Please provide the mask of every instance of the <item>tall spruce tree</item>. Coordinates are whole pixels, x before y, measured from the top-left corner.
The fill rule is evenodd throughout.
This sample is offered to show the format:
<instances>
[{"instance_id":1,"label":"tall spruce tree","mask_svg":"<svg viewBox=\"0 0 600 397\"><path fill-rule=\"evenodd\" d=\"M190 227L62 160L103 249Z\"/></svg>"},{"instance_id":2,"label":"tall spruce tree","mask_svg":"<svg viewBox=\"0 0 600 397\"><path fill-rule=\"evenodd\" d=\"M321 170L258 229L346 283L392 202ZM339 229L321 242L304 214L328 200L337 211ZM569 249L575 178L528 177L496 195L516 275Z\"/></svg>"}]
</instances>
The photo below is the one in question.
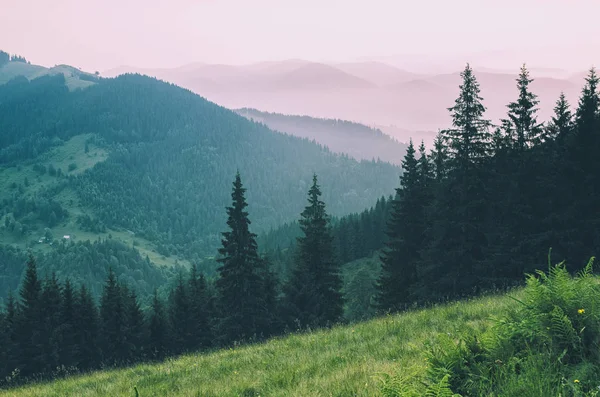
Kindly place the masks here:
<instances>
[{"instance_id":1,"label":"tall spruce tree","mask_svg":"<svg viewBox=\"0 0 600 397\"><path fill-rule=\"evenodd\" d=\"M55 273L52 273L51 277L48 277L43 284L42 297L42 318L43 324L40 330L43 338L42 345L44 367L43 372L48 373L59 367L60 363L60 359L61 339L59 334L60 316L62 303L61 298L62 291Z\"/></svg>"},{"instance_id":2,"label":"tall spruce tree","mask_svg":"<svg viewBox=\"0 0 600 397\"><path fill-rule=\"evenodd\" d=\"M128 357L128 351L125 331L127 324L127 318L126 303L123 298L122 287L118 282L112 269L109 269L109 274L102 294L100 307L101 337L101 349L103 356L103 361L109 365L120 364L124 363Z\"/></svg>"},{"instance_id":3,"label":"tall spruce tree","mask_svg":"<svg viewBox=\"0 0 600 397\"><path fill-rule=\"evenodd\" d=\"M193 344L195 327L193 323L192 314L191 303L187 287L180 272L177 284L171 293L170 298L170 314L172 330L172 342L174 351L179 352L189 351L193 349Z\"/></svg>"},{"instance_id":4,"label":"tall spruce tree","mask_svg":"<svg viewBox=\"0 0 600 397\"><path fill-rule=\"evenodd\" d=\"M79 289L75 303L75 320L74 318L76 332L77 350L76 362L80 370L86 370L97 367L101 361L101 356L99 336L99 332L101 327L97 306L88 289L82 284ZM106 314L111 313L107 309Z\"/></svg>"},{"instance_id":5,"label":"tall spruce tree","mask_svg":"<svg viewBox=\"0 0 600 397\"><path fill-rule=\"evenodd\" d=\"M29 376L40 373L44 367L43 345L44 341L42 333L44 315L42 311L42 284L38 277L36 262L34 258L30 255L27 263L25 277L22 284L20 292L20 309L19 311L16 337L18 342L18 349L20 356L18 359L20 372L24 376Z\"/></svg>"},{"instance_id":6,"label":"tall spruce tree","mask_svg":"<svg viewBox=\"0 0 600 397\"><path fill-rule=\"evenodd\" d=\"M60 361L59 359L60 364L68 368L78 366L77 359L79 348L76 338L76 326L75 322L76 314L76 300L75 291L70 280L67 279L64 284L62 291L62 299L59 317L60 325Z\"/></svg>"},{"instance_id":7,"label":"tall spruce tree","mask_svg":"<svg viewBox=\"0 0 600 397\"><path fill-rule=\"evenodd\" d=\"M441 131L444 141L448 143L448 170L442 186L437 192L434 205L430 213L430 231L431 239L428 246L423 252L423 260L419 270L419 282L418 295L425 300L454 296L471 292L478 284L477 267L482 261L487 243L485 233L486 195L485 184L487 180L485 165L489 157L491 145L490 121L484 118L485 108L481 101L479 84L468 64L461 75L463 81L459 88L460 92L454 106L448 109L451 113L453 128Z\"/></svg>"},{"instance_id":8,"label":"tall spruce tree","mask_svg":"<svg viewBox=\"0 0 600 397\"><path fill-rule=\"evenodd\" d=\"M571 224L578 234L578 242L571 247L569 257L574 263L582 264L586 256L597 255L600 248L600 217L598 210L597 201L600 194L600 158L598 154L600 150L600 95L598 91L600 79L593 67L588 74L576 112L575 121L574 135L569 145L570 190L573 196L569 210L571 217Z\"/></svg>"},{"instance_id":9,"label":"tall spruce tree","mask_svg":"<svg viewBox=\"0 0 600 397\"><path fill-rule=\"evenodd\" d=\"M569 137L570 137L573 130L573 116L570 110L570 106L566 98L564 93L561 93L559 98L556 103L551 121L545 130L546 140L557 140L564 145Z\"/></svg>"},{"instance_id":10,"label":"tall spruce tree","mask_svg":"<svg viewBox=\"0 0 600 397\"><path fill-rule=\"evenodd\" d=\"M541 125L537 121L536 113L538 112L537 106L539 102L536 95L530 91L529 86L533 81L525 65L523 65L517 79L518 99L507 106L509 110L508 115L509 118L502 121L509 135L515 134L514 141L514 148L520 151L522 151L538 142L541 134L543 130Z\"/></svg>"},{"instance_id":11,"label":"tall spruce tree","mask_svg":"<svg viewBox=\"0 0 600 397\"><path fill-rule=\"evenodd\" d=\"M198 274L197 266L195 264L191 267L188 283L190 306L191 325L193 330L193 339L191 342L191 348L195 350L210 346L213 338L211 330L212 326L211 299L206 280L203 274Z\"/></svg>"},{"instance_id":12,"label":"tall spruce tree","mask_svg":"<svg viewBox=\"0 0 600 397\"><path fill-rule=\"evenodd\" d=\"M156 290L155 289L150 310L148 325L149 332L148 347L148 356L152 359L162 359L169 353L169 324L163 303L160 299Z\"/></svg>"},{"instance_id":13,"label":"tall spruce tree","mask_svg":"<svg viewBox=\"0 0 600 397\"><path fill-rule=\"evenodd\" d=\"M308 204L303 211L299 222L302 232L302 236L298 238L297 254L296 263L291 278L286 286L286 311L293 324L301 328L308 327L321 327L333 324L341 320L343 313L342 281L339 272L339 266L334 255L333 239L330 229L330 219L326 211L325 204L321 199L321 191L315 174L312 185L308 193Z\"/></svg>"},{"instance_id":14,"label":"tall spruce tree","mask_svg":"<svg viewBox=\"0 0 600 397\"><path fill-rule=\"evenodd\" d=\"M268 336L270 332L269 320L272 315L269 311L267 301L271 298L265 295L269 292L265 287L265 262L260 259L257 249L256 235L249 230L250 222L246 209L247 205L244 194L246 190L243 186L238 172L233 183L232 198L232 206L226 208L228 217L227 224L230 230L223 233L222 246L219 250L218 262L222 265L218 268L219 277L216 282L219 295L219 309L220 317L217 327L219 336L222 342L232 342L248 340Z\"/></svg>"},{"instance_id":15,"label":"tall spruce tree","mask_svg":"<svg viewBox=\"0 0 600 397\"><path fill-rule=\"evenodd\" d=\"M400 187L396 189L396 196L392 204L392 210L387 230L388 241L380 257L382 264L382 271L377 283L377 293L376 300L379 312L396 311L405 308L412 300L412 289L417 281L417 264L423 236L423 204L421 200L419 162L415 156L415 149L411 139L404 158L402 162L403 172L400 178Z\"/></svg>"}]
</instances>

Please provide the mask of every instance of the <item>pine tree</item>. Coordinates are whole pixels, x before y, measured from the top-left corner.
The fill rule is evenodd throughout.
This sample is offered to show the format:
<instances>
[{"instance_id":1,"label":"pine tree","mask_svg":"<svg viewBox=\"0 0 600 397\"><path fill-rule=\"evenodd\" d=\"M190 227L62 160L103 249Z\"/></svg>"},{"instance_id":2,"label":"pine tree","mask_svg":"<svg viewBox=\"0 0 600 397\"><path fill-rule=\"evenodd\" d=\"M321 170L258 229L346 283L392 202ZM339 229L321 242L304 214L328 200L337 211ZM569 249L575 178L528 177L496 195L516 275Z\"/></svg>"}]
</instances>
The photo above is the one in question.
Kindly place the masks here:
<instances>
[{"instance_id":1,"label":"pine tree","mask_svg":"<svg viewBox=\"0 0 600 397\"><path fill-rule=\"evenodd\" d=\"M569 229L577 230L578 240L576 244L571 244L568 255L572 262L583 265L585 256L597 255L598 245L600 245L600 236L598 236L598 226L600 219L597 208L597 200L600 193L600 158L598 154L600 150L600 95L598 91L600 79L592 67L586 80L575 116L575 124L573 138L568 146L568 170L569 184L567 188L573 194L570 206L567 210L570 215Z\"/></svg>"},{"instance_id":2,"label":"pine tree","mask_svg":"<svg viewBox=\"0 0 600 397\"><path fill-rule=\"evenodd\" d=\"M570 106L563 92L561 93L559 99L558 99L554 108L554 114L550 123L546 129L546 140L553 140L558 139L563 145L570 136L573 130L573 116L570 110Z\"/></svg>"},{"instance_id":3,"label":"pine tree","mask_svg":"<svg viewBox=\"0 0 600 397\"><path fill-rule=\"evenodd\" d=\"M149 336L148 343L149 357L160 360L166 356L169 351L170 333L169 324L167 319L163 302L159 299L157 291L155 289L150 311L149 324Z\"/></svg>"},{"instance_id":4,"label":"pine tree","mask_svg":"<svg viewBox=\"0 0 600 397\"><path fill-rule=\"evenodd\" d=\"M101 337L101 349L103 356L103 361L109 365L120 364L125 362L128 353L127 344L125 337L125 331L127 318L126 305L123 298L122 289L116 279L114 272L110 268L108 277L102 294L100 307Z\"/></svg>"},{"instance_id":5,"label":"pine tree","mask_svg":"<svg viewBox=\"0 0 600 397\"><path fill-rule=\"evenodd\" d=\"M298 238L298 250L296 262L291 278L286 286L286 310L293 323L300 327L320 327L334 324L342 319L343 311L342 282L339 272L339 266L334 257L333 240L330 229L330 219L326 211L325 204L320 198L322 194L315 174L308 195L308 204L301 214L300 225L303 235Z\"/></svg>"},{"instance_id":6,"label":"pine tree","mask_svg":"<svg viewBox=\"0 0 600 397\"><path fill-rule=\"evenodd\" d=\"M171 294L170 299L170 314L172 330L172 344L175 351L180 352L190 351L194 348L193 344L195 327L194 326L192 316L191 303L186 286L183 279L183 276L180 272L177 284Z\"/></svg>"},{"instance_id":7,"label":"pine tree","mask_svg":"<svg viewBox=\"0 0 600 397\"><path fill-rule=\"evenodd\" d=\"M43 324L41 329L43 341L42 342L43 359L44 367L43 372L49 373L59 367L61 354L60 350L62 342L60 336L60 316L62 304L61 297L62 291L55 273L52 273L51 277L46 279L43 286L41 303Z\"/></svg>"},{"instance_id":8,"label":"pine tree","mask_svg":"<svg viewBox=\"0 0 600 397\"><path fill-rule=\"evenodd\" d=\"M452 114L453 128L441 131L443 139L448 145L448 160L447 176L437 190L434 204L429 214L431 240L423 252L422 263L419 269L419 283L418 294L421 299L427 300L471 292L477 285L478 276L476 267L483 262L487 241L485 232L487 205L485 184L488 179L486 164L489 160L492 137L489 130L491 123L484 118L485 108L483 104L478 83L471 68L468 64L461 74L463 81L459 88L460 92L454 106L448 109Z\"/></svg>"},{"instance_id":9,"label":"pine tree","mask_svg":"<svg viewBox=\"0 0 600 397\"><path fill-rule=\"evenodd\" d=\"M517 80L517 86L519 93L517 101L511 103L507 106L509 110L507 120L503 120L504 125L509 127L507 132L510 136L514 130L515 136L514 148L519 151L522 151L531 146L539 142L542 131L542 126L537 121L536 114L538 110L537 106L539 102L536 95L529 90L529 86L533 81L525 65L523 65Z\"/></svg>"},{"instance_id":10,"label":"pine tree","mask_svg":"<svg viewBox=\"0 0 600 397\"><path fill-rule=\"evenodd\" d=\"M403 172L400 178L401 186L396 189L396 197L392 203L392 211L387 233L388 241L381 255L382 271L377 284L377 302L378 310L382 312L402 310L412 301L411 289L417 281L417 264L423 237L423 209L421 185L422 180L419 170L423 165L416 159L414 146L411 139L402 163Z\"/></svg>"},{"instance_id":11,"label":"pine tree","mask_svg":"<svg viewBox=\"0 0 600 397\"><path fill-rule=\"evenodd\" d=\"M76 299L75 292L71 283L67 278L62 289L62 301L59 318L60 320L60 339L61 343L60 350L60 364L68 368L78 366L77 357L79 353L76 335L77 333L75 321L76 317Z\"/></svg>"},{"instance_id":12,"label":"pine tree","mask_svg":"<svg viewBox=\"0 0 600 397\"><path fill-rule=\"evenodd\" d=\"M440 132L436 137L434 144L434 148L432 152L433 173L436 181L436 185L439 185L444 178L446 177L447 173L447 164L448 158L447 147L444 141L444 136Z\"/></svg>"},{"instance_id":13,"label":"pine tree","mask_svg":"<svg viewBox=\"0 0 600 397\"><path fill-rule=\"evenodd\" d=\"M38 277L35 259L30 254L27 264L25 276L20 292L20 306L16 337L18 341L18 350L20 354L19 360L19 368L22 375L28 376L40 373L44 367L43 344L44 340L42 334L43 320L44 316L42 310L42 285Z\"/></svg>"},{"instance_id":14,"label":"pine tree","mask_svg":"<svg viewBox=\"0 0 600 397\"><path fill-rule=\"evenodd\" d=\"M193 330L193 339L191 348L195 350L210 346L213 338L211 330L212 326L211 321L212 314L210 310L210 298L207 283L203 274L198 275L197 266L194 264L191 269L188 284L190 304L190 308L191 326Z\"/></svg>"},{"instance_id":15,"label":"pine tree","mask_svg":"<svg viewBox=\"0 0 600 397\"><path fill-rule=\"evenodd\" d=\"M490 151L490 136L489 129L491 125L490 121L483 118L486 109L482 103L479 85L469 64L461 74L463 81L459 88L460 92L454 106L448 109L451 113L453 128L444 130L441 133L443 140L448 143L448 154L450 162L450 169L456 169L469 170L487 159Z\"/></svg>"},{"instance_id":16,"label":"pine tree","mask_svg":"<svg viewBox=\"0 0 600 397\"><path fill-rule=\"evenodd\" d=\"M88 289L83 284L79 290L77 298L75 302L75 316L74 321L76 333L75 335L77 346L77 356L76 361L80 370L86 370L100 366L101 357L99 334L101 325L98 313L97 307ZM106 315L110 314L110 309L107 299L105 310Z\"/></svg>"},{"instance_id":17,"label":"pine tree","mask_svg":"<svg viewBox=\"0 0 600 397\"><path fill-rule=\"evenodd\" d=\"M133 290L129 291L125 288L123 288L123 298L125 302L126 324L124 331L126 344L126 361L130 363L138 361L142 359L146 353L144 348L147 343L147 338L144 315L138 301L136 293Z\"/></svg>"},{"instance_id":18,"label":"pine tree","mask_svg":"<svg viewBox=\"0 0 600 397\"><path fill-rule=\"evenodd\" d=\"M246 209L247 205L244 195L246 190L242 184L240 176L238 172L233 184L232 199L232 206L226 208L228 217L227 224L230 230L223 233L222 246L219 250L218 262L222 265L218 268L219 277L216 282L219 296L219 305L220 317L218 327L218 335L222 341L231 342L265 337L265 325L272 314L267 312L265 290L265 275L264 264L259 258L257 248L256 235L249 230L250 222Z\"/></svg>"}]
</instances>

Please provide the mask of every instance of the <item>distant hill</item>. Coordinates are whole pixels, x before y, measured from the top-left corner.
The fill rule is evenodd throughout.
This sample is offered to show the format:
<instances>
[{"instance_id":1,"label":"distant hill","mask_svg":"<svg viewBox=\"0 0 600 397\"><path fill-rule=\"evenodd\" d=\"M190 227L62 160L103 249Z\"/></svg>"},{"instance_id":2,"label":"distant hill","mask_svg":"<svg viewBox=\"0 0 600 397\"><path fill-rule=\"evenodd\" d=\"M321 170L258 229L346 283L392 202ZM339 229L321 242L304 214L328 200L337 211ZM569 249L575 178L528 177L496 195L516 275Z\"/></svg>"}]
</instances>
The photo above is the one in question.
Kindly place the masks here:
<instances>
[{"instance_id":1,"label":"distant hill","mask_svg":"<svg viewBox=\"0 0 600 397\"><path fill-rule=\"evenodd\" d=\"M299 60L288 60L279 62L267 62L250 65L220 65L194 64L179 68L147 70L124 67L106 72L107 75L116 75L125 71L137 71L169 81L190 89L228 108L252 108L283 114L301 114L320 118L348 120L368 125L396 125L407 132L393 137L405 142L411 137L417 141L424 139L430 144L435 131L448 127L451 121L447 108L452 106L457 95L460 81L459 72L436 74L414 74L383 62L355 62L326 64ZM541 109L539 116L541 121L549 120L555 102L563 90L572 105L577 102L583 82L582 75L569 76L559 70L532 68L531 73L535 80L531 88L539 96ZM475 70L476 75L481 84L481 94L488 111L486 116L496 122L505 115L506 105L517 97L516 80L518 70L507 71L487 69Z\"/></svg>"},{"instance_id":2,"label":"distant hill","mask_svg":"<svg viewBox=\"0 0 600 397\"><path fill-rule=\"evenodd\" d=\"M99 79L96 75L84 72L71 66L65 65L58 65L48 68L22 61L10 61L6 63L0 63L0 84L4 84L16 77L22 76L30 80L46 75L54 75L61 74L65 76L66 84L70 89L84 88L93 84Z\"/></svg>"},{"instance_id":3,"label":"distant hill","mask_svg":"<svg viewBox=\"0 0 600 397\"><path fill-rule=\"evenodd\" d=\"M259 111L254 109L237 109L237 113L251 120L262 123L274 130L303 138L307 138L325 146L337 153L345 153L358 160L367 160L378 159L399 165L404 155L407 146L390 137L379 130L361 124L343 120L314 118L307 116L286 115Z\"/></svg>"},{"instance_id":4,"label":"distant hill","mask_svg":"<svg viewBox=\"0 0 600 397\"><path fill-rule=\"evenodd\" d=\"M231 184L237 169L241 172L247 193L252 230L258 233L297 218L305 205L307 192L313 173L318 174L328 209L334 216L363 210L397 186L400 168L381 161L359 161L336 154L309 140L275 132L208 101L185 89L144 76L132 75L102 79L85 89L69 91L63 73L30 80L20 77L0 86L0 200L0 243L46 253L59 252L63 245L101 238L118 240L137 251L149 262L168 266L196 262L208 273L214 270L212 259L220 242L220 232L225 229L225 206L230 203ZM145 279L147 272L132 253L140 272L127 274L127 278L139 279L140 289L146 291L153 286ZM112 260L109 254L106 259L95 261L97 280L101 280ZM11 272L22 272L23 262L14 262ZM8 286L14 288L21 273L14 273ZM80 247L78 253L96 251L94 247Z\"/></svg>"}]
</instances>

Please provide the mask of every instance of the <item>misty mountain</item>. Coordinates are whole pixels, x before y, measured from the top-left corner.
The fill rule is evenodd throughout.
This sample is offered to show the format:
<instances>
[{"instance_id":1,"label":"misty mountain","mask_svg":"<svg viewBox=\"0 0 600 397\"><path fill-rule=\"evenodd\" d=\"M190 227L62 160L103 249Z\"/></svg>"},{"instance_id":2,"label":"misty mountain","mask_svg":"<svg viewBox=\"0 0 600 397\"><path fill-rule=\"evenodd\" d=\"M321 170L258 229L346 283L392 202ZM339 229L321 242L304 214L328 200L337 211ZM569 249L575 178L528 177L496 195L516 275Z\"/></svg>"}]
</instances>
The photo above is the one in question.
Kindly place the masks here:
<instances>
[{"instance_id":1,"label":"misty mountain","mask_svg":"<svg viewBox=\"0 0 600 397\"><path fill-rule=\"evenodd\" d=\"M129 70L141 72L173 82L190 89L228 108L254 108L259 110L284 114L304 114L312 117L348 120L368 125L390 126L395 125L408 132L393 136L401 141L407 141L411 136L417 141L424 138L429 144L437 129L449 126L450 120L447 110L455 102L460 73L414 74L382 62L363 62L326 64L297 60L279 62L266 62L258 64L237 66L225 65L198 65L173 69L140 70L125 67L107 72L111 76ZM569 76L559 70L533 69L532 76L535 80L531 88L539 95L542 121L549 120L555 101L563 90L571 103L576 103L584 74ZM509 73L503 70L475 70L481 84L481 93L488 111L487 117L496 122L505 114L507 104L517 97L516 80L518 69Z\"/></svg>"},{"instance_id":2,"label":"misty mountain","mask_svg":"<svg viewBox=\"0 0 600 397\"><path fill-rule=\"evenodd\" d=\"M307 189L314 173L318 174L328 208L333 215L341 215L365 209L397 185L400 169L388 163L377 161L358 161L336 154L309 140L275 132L177 86L139 75L124 75L114 79L104 78L85 89L68 91L63 74L30 80L21 78L0 86L0 164L3 210L0 214L2 241L15 241L24 246L37 243L46 229L55 236L74 234L93 237L99 233L132 236L151 254L201 262L205 257L215 255L226 220L225 206L229 201L232 180L237 170L241 172L247 193L252 230L259 232L297 218L304 206Z\"/></svg>"},{"instance_id":3,"label":"misty mountain","mask_svg":"<svg viewBox=\"0 0 600 397\"><path fill-rule=\"evenodd\" d=\"M344 120L312 118L308 116L286 115L259 111L254 109L237 109L237 113L249 119L266 125L273 130L312 140L327 147L335 153L344 153L358 160L367 160L378 159L399 165L406 150L406 145L385 134L381 130L372 128L364 125Z\"/></svg>"}]
</instances>

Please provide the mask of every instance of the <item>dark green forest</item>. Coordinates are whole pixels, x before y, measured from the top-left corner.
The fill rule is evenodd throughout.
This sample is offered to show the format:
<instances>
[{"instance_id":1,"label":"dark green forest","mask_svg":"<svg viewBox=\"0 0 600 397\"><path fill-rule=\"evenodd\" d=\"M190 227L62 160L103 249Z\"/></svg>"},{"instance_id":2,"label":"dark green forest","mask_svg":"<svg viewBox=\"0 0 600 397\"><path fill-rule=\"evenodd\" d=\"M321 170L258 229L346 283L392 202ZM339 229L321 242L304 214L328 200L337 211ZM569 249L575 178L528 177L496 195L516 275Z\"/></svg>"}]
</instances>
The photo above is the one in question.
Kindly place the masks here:
<instances>
[{"instance_id":1,"label":"dark green forest","mask_svg":"<svg viewBox=\"0 0 600 397\"><path fill-rule=\"evenodd\" d=\"M82 90L70 91L66 88L63 74L35 79L17 78L0 87L0 166L16 168L32 165L38 174L56 177L55 183L31 196L22 194L29 180L12 186L10 194L4 196L0 213L6 228L19 236L44 235L43 227L52 227L69 220L69 206L54 199L59 195L74 191L77 204L89 210L87 214L76 217L81 229L95 233L113 230L125 230L153 243L158 255L182 257L201 266L216 253L225 216L221 210L228 194L228 179L238 170L249 170L245 180L250 189L248 195L249 208L255 216L255 230L260 232L293 219L302 207L302 195L309 185L312 173L316 171L326 184L323 194L333 214L341 215L363 209L387 192L397 179L399 168L386 163L375 161L354 161L346 156L334 155L325 148L307 140L276 133L179 87L139 75L125 75L115 79L100 79L95 85ZM60 147L67 139L83 133L95 133L92 144L105 148L110 153L108 158L82 174L74 175L69 172L77 168L61 169L36 160L52 148ZM5 296L9 288L16 289L25 269L23 265L10 267L15 272L4 276L11 280L1 284L0 296ZM105 267L102 277L94 278L94 283L102 283L109 269ZM46 271L46 261L39 260L40 268ZM147 291L146 285L137 292Z\"/></svg>"},{"instance_id":2,"label":"dark green forest","mask_svg":"<svg viewBox=\"0 0 600 397\"><path fill-rule=\"evenodd\" d=\"M567 260L577 272L600 247L600 213L597 202L600 186L600 109L599 78L592 68L573 113L564 96L557 99L554 118L545 123L537 119L538 101L530 86L532 79L524 66L516 83L515 100L507 105L507 118L496 126L486 119L484 101L474 71L466 65L455 104L449 108L453 124L440 132L432 151L410 143L402 163L403 169L392 199L380 199L371 210L333 220L329 210L346 197L329 198L324 192L342 181L315 175L302 185L299 208L289 216L300 220L259 238L255 232L262 228L260 207L250 205L258 186L252 182L257 165L248 162L245 167L230 166L221 181L231 194L220 202L229 204L221 214L217 273L213 283L195 266L188 271L179 270L174 283L156 294L145 310L129 278L120 279L109 269L97 303L86 288L49 274L43 281L39 276L34 258L30 258L18 295L10 295L0 318L0 361L7 384L18 383L32 376L57 376L56 368L88 369L106 365L124 365L143 360L161 359L169 354L257 341L286 332L320 328L370 315L401 311L411 307L507 289L522 282L523 274L545 266L550 247L554 260ZM344 288L342 277L344 261L377 254L381 265L352 265L353 281ZM126 148L148 148L127 134L117 137L107 133L104 139L121 147L122 168L127 169ZM94 176L102 167L98 165L79 178L66 178L80 190L94 185ZM178 250L189 240L175 240L176 232L166 239ZM107 182L92 195L103 197L111 187ZM139 213L155 208L140 198ZM134 280L147 269L142 265L130 277ZM277 178L272 170L264 175L265 181ZM119 216L117 202L106 206ZM159 231L160 217L157 207L153 213ZM139 215L140 232L149 232L142 227L144 215ZM110 244L98 242L100 248L110 251ZM146 198L164 204L155 194ZM122 189L121 194L135 194L135 190ZM110 217L104 215L102 221L112 226ZM135 75L125 79L149 81ZM202 214L191 211L180 218ZM174 203L180 192L172 189ZM109 104L97 101L98 110ZM102 203L94 205L102 215ZM161 141L167 149L171 143Z\"/></svg>"}]
</instances>

